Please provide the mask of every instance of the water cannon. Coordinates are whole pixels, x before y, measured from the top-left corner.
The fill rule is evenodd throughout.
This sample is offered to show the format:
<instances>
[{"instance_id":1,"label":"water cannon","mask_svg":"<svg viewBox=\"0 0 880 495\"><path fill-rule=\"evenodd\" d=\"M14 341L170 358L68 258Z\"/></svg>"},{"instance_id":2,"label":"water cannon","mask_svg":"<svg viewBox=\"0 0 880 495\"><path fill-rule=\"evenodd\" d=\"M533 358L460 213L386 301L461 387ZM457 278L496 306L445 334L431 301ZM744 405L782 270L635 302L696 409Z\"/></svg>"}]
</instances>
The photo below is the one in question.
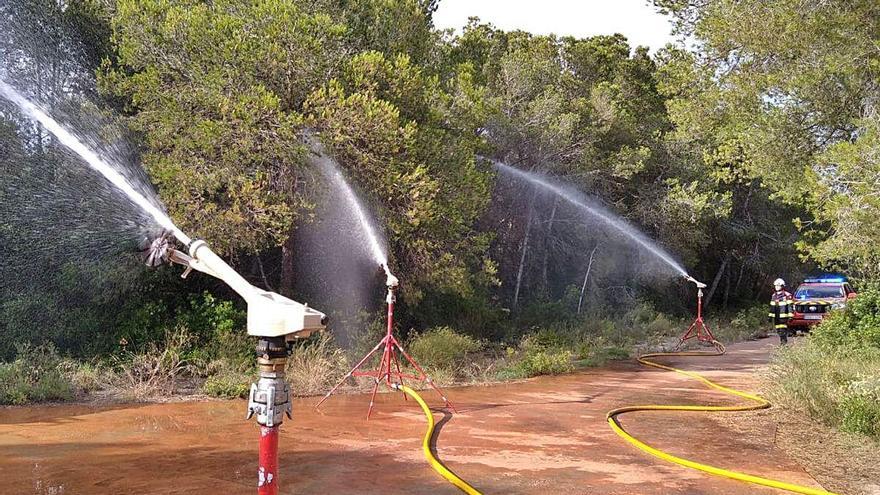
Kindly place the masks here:
<instances>
[{"instance_id":1,"label":"water cannon","mask_svg":"<svg viewBox=\"0 0 880 495\"><path fill-rule=\"evenodd\" d=\"M247 330L249 335L260 337L284 337L288 340L307 337L313 333L324 329L327 322L327 316L305 304L300 303L276 293L259 289L248 282L219 256L202 240L196 240L188 245L188 254L175 249L167 251L168 260L186 267L182 277L186 278L193 269L222 280L244 299L248 305L247 318Z\"/></svg>"},{"instance_id":2,"label":"water cannon","mask_svg":"<svg viewBox=\"0 0 880 495\"><path fill-rule=\"evenodd\" d=\"M292 418L292 396L290 386L285 380L286 368L290 350L289 341L306 337L325 328L328 316L304 304L294 301L279 294L259 289L248 282L209 247L204 240L196 240L187 244L187 253L171 248L171 239L167 234L150 242L146 258L147 263L152 266L166 260L186 267L181 277L186 278L194 269L223 281L247 302L247 334L257 337L256 354L259 377L257 382L251 384L247 406L246 419L255 418L260 427L258 485L258 492L262 495L278 495L278 461L279 429L285 417Z\"/></svg>"},{"instance_id":3,"label":"water cannon","mask_svg":"<svg viewBox=\"0 0 880 495\"><path fill-rule=\"evenodd\" d=\"M454 407L445 395L424 370L404 349L394 334L394 309L396 301L395 291L399 285L399 279L391 273L387 263L383 261L379 265L386 275L386 283L387 291L385 300L387 305L386 334L373 349L369 352L314 406L319 408L348 378L369 377L373 383L373 388L366 419L370 419L375 403L375 398L381 383L396 391L403 391L402 385L405 379L428 384L437 392L443 401L445 406L455 411ZM361 369L377 352L380 357L378 369L367 371ZM400 365L408 363L414 372L407 371Z\"/></svg>"}]
</instances>

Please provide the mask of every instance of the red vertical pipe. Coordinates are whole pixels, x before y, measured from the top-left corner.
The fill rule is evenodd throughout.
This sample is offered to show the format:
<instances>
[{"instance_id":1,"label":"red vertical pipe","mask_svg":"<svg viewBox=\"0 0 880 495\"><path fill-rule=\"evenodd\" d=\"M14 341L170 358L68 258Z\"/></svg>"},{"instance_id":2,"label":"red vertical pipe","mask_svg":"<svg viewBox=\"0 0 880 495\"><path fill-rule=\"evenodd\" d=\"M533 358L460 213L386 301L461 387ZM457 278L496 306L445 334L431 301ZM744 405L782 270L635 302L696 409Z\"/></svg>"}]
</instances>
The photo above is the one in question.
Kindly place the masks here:
<instances>
[{"instance_id":1,"label":"red vertical pipe","mask_svg":"<svg viewBox=\"0 0 880 495\"><path fill-rule=\"evenodd\" d=\"M258 495L278 495L278 442L279 426L270 427L260 426L259 460L258 483Z\"/></svg>"},{"instance_id":2,"label":"red vertical pipe","mask_svg":"<svg viewBox=\"0 0 880 495\"><path fill-rule=\"evenodd\" d=\"M386 338L391 339L393 330L393 314L395 299L390 287L388 291L387 302L388 307L387 314L387 325ZM385 377L387 385L391 386L391 361L392 357L391 355L394 351L390 341L386 346L386 354L383 358L383 366L386 362L385 359L387 359L387 373Z\"/></svg>"},{"instance_id":3,"label":"red vertical pipe","mask_svg":"<svg viewBox=\"0 0 880 495\"><path fill-rule=\"evenodd\" d=\"M703 299L702 289L698 289L698 311L697 315L698 319L702 319L702 297Z\"/></svg>"}]
</instances>

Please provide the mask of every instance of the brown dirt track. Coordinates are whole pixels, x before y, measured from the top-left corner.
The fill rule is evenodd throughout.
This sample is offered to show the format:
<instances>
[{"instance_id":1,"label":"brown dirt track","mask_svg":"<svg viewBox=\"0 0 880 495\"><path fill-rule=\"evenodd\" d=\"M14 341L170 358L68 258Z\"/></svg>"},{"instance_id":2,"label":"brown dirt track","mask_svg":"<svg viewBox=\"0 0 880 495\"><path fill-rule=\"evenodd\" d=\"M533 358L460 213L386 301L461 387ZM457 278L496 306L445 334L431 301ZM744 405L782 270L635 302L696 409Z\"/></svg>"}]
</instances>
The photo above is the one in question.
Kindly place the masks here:
<instances>
[{"instance_id":1,"label":"brown dirt track","mask_svg":"<svg viewBox=\"0 0 880 495\"><path fill-rule=\"evenodd\" d=\"M685 377L624 362L606 368L515 383L451 389L449 393L460 413L452 417L437 410L440 430L436 446L440 458L451 469L486 494L769 494L782 492L718 478L666 463L636 450L613 433L605 422L606 410L630 404L730 403L736 400L706 389ZM255 493L257 427L244 419L244 401L209 401L205 402L108 406L58 406L0 409L0 494L251 494ZM282 435L281 475L282 494L454 494L459 492L433 472L423 459L420 447L425 421L418 406L396 395L382 394L372 420L364 420L369 397L358 395L334 397L315 412L315 397L296 400L293 420L286 423ZM819 485L792 459L774 446L776 426L768 416L751 426L759 435L744 437L708 413L650 413L625 414L620 421L633 435L654 446L694 460L814 487ZM756 388L759 380L755 372L765 365L775 343L771 339L730 346L726 357L665 359L686 369L701 370L711 379L747 390ZM437 397L427 390L423 394L430 404L437 404Z\"/></svg>"}]
</instances>

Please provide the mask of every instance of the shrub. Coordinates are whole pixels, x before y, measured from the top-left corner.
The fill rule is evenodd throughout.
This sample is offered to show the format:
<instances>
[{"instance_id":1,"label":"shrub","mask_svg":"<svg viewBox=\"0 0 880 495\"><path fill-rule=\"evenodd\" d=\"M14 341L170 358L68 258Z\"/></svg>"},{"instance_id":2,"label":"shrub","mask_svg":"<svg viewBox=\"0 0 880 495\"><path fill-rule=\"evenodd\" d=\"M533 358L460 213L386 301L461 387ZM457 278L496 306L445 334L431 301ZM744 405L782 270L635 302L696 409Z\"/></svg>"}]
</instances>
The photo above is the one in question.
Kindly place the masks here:
<instances>
[{"instance_id":1,"label":"shrub","mask_svg":"<svg viewBox=\"0 0 880 495\"><path fill-rule=\"evenodd\" d=\"M646 326L657 319L658 313L654 308L652 304L645 302L641 302L634 305L622 316L622 321L625 325L630 327L637 326Z\"/></svg>"},{"instance_id":2,"label":"shrub","mask_svg":"<svg viewBox=\"0 0 880 495\"><path fill-rule=\"evenodd\" d=\"M237 331L245 327L247 317L246 312L235 308L231 301L218 299L208 292L189 297L189 308L178 312L176 319L176 326L186 328L194 336L208 337L227 334Z\"/></svg>"},{"instance_id":3,"label":"shrub","mask_svg":"<svg viewBox=\"0 0 880 495\"><path fill-rule=\"evenodd\" d=\"M171 395L175 392L180 376L188 372L190 368L185 356L192 341L190 334L183 328L167 332L163 344L150 343L144 351L126 354L116 358L116 372L113 377L112 384L123 397L134 400L142 400L150 397Z\"/></svg>"},{"instance_id":4,"label":"shrub","mask_svg":"<svg viewBox=\"0 0 880 495\"><path fill-rule=\"evenodd\" d=\"M769 327L768 318L768 306L765 304L760 304L743 309L737 312L734 318L730 321L730 326L738 331L745 333L749 332L756 333L760 333Z\"/></svg>"},{"instance_id":5,"label":"shrub","mask_svg":"<svg viewBox=\"0 0 880 495\"><path fill-rule=\"evenodd\" d=\"M880 384L877 379L880 374L880 352L872 349L858 351L829 349L811 342L789 346L780 350L773 359L770 371L773 379L770 397L775 402L818 419L826 424L839 427L844 430L880 437Z\"/></svg>"},{"instance_id":6,"label":"shrub","mask_svg":"<svg viewBox=\"0 0 880 495\"><path fill-rule=\"evenodd\" d=\"M822 322L815 330L813 339L821 346L828 348L834 348L843 347L852 349L867 348L880 349L880 288L873 286L865 289L853 300L848 303L845 309L837 312Z\"/></svg>"},{"instance_id":7,"label":"shrub","mask_svg":"<svg viewBox=\"0 0 880 495\"><path fill-rule=\"evenodd\" d=\"M222 367L218 372L208 377L202 385L202 392L210 396L229 399L238 398L245 398L249 395L250 384L254 379L254 374L250 371L243 371L232 366L228 365Z\"/></svg>"},{"instance_id":8,"label":"shrub","mask_svg":"<svg viewBox=\"0 0 880 495\"><path fill-rule=\"evenodd\" d=\"M508 349L508 357L513 363L502 369L498 376L502 379L535 377L533 376L559 374L572 371L575 367L572 362L573 352L558 344L558 336L552 331L541 331L522 338L518 350Z\"/></svg>"},{"instance_id":9,"label":"shrub","mask_svg":"<svg viewBox=\"0 0 880 495\"><path fill-rule=\"evenodd\" d=\"M840 402L841 416L841 429L848 432L865 434L880 439L880 377L874 376L849 383Z\"/></svg>"},{"instance_id":10,"label":"shrub","mask_svg":"<svg viewBox=\"0 0 880 495\"><path fill-rule=\"evenodd\" d=\"M286 369L286 374L293 394L300 396L322 393L337 383L348 370L348 360L344 351L338 347L329 333L321 332L295 345L289 358Z\"/></svg>"},{"instance_id":11,"label":"shrub","mask_svg":"<svg viewBox=\"0 0 880 495\"><path fill-rule=\"evenodd\" d=\"M77 394L85 394L103 389L111 373L102 365L98 363L80 362L73 359L64 359L60 364L59 368L62 373L69 381Z\"/></svg>"},{"instance_id":12,"label":"shrub","mask_svg":"<svg viewBox=\"0 0 880 495\"><path fill-rule=\"evenodd\" d=\"M593 339L582 342L577 346L575 355L579 362L579 365L592 367L601 366L612 360L619 360L629 358L630 354L628 350L619 346L605 344L602 339Z\"/></svg>"},{"instance_id":13,"label":"shrub","mask_svg":"<svg viewBox=\"0 0 880 495\"><path fill-rule=\"evenodd\" d=\"M543 375L553 375L560 374L572 371L574 368L572 361L572 352L568 350L556 349L534 349L525 352L513 367L515 371L514 376L523 377L531 377Z\"/></svg>"},{"instance_id":14,"label":"shrub","mask_svg":"<svg viewBox=\"0 0 880 495\"><path fill-rule=\"evenodd\" d=\"M671 319L666 314L658 313L645 327L646 332L651 335L662 335L664 336L673 334L679 331L678 324Z\"/></svg>"},{"instance_id":15,"label":"shrub","mask_svg":"<svg viewBox=\"0 0 880 495\"><path fill-rule=\"evenodd\" d=\"M18 346L17 357L13 362L0 364L0 404L24 404L30 402L53 400L65 400L73 397L73 387L70 382L61 371L62 360L53 345L49 344L33 347L26 345Z\"/></svg>"},{"instance_id":16,"label":"shrub","mask_svg":"<svg viewBox=\"0 0 880 495\"><path fill-rule=\"evenodd\" d=\"M408 344L408 351L421 366L437 370L455 368L463 365L469 354L481 351L482 343L472 337L455 332L451 327L436 327L414 337Z\"/></svg>"}]
</instances>

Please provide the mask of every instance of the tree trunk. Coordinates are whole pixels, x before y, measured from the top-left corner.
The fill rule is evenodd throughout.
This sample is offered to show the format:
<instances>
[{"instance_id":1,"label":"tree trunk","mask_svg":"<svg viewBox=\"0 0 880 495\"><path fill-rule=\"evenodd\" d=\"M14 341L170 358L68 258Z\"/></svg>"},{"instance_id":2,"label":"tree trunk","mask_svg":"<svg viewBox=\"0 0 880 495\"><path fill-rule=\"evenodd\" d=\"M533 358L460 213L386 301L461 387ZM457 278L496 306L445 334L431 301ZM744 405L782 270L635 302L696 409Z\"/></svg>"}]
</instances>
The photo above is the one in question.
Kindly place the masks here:
<instances>
[{"instance_id":1,"label":"tree trunk","mask_svg":"<svg viewBox=\"0 0 880 495\"><path fill-rule=\"evenodd\" d=\"M538 192L535 190L529 203L526 228L522 244L521 252L521 256L517 272L514 295L513 297L512 308L516 309L518 303L522 282L524 267L528 251L534 207L534 203Z\"/></svg>"},{"instance_id":2,"label":"tree trunk","mask_svg":"<svg viewBox=\"0 0 880 495\"><path fill-rule=\"evenodd\" d=\"M708 307L724 273L726 268L730 261L732 256L731 252L728 251L724 256L720 267L715 276L704 301L704 307Z\"/></svg>"},{"instance_id":3,"label":"tree trunk","mask_svg":"<svg viewBox=\"0 0 880 495\"><path fill-rule=\"evenodd\" d=\"M723 299L723 307L725 311L728 309L729 298L731 289L731 266L729 263L727 269L725 273L725 289Z\"/></svg>"},{"instance_id":4,"label":"tree trunk","mask_svg":"<svg viewBox=\"0 0 880 495\"><path fill-rule=\"evenodd\" d=\"M270 291L274 291L269 281L264 268L260 255L255 256L256 261L265 289Z\"/></svg>"},{"instance_id":5,"label":"tree trunk","mask_svg":"<svg viewBox=\"0 0 880 495\"><path fill-rule=\"evenodd\" d=\"M286 241L282 244L281 275L279 286L279 293L284 296L289 297L293 297L294 271L294 234L292 229Z\"/></svg>"},{"instance_id":6,"label":"tree trunk","mask_svg":"<svg viewBox=\"0 0 880 495\"><path fill-rule=\"evenodd\" d=\"M735 295L739 295L740 291L741 284L743 279L745 268L745 264L744 260L742 260L740 268L738 277L733 291Z\"/></svg>"},{"instance_id":7,"label":"tree trunk","mask_svg":"<svg viewBox=\"0 0 880 495\"><path fill-rule=\"evenodd\" d=\"M594 260L594 256L599 246L598 247L598 243L593 249L590 255L588 265L580 293L577 310L577 314L581 314L582 303L583 301L588 280Z\"/></svg>"},{"instance_id":8,"label":"tree trunk","mask_svg":"<svg viewBox=\"0 0 880 495\"><path fill-rule=\"evenodd\" d=\"M548 296L550 295L550 290L548 276L548 269L552 238L552 232L558 205L558 198L555 197L548 224L545 232L544 241L544 249L542 265L542 285L543 289Z\"/></svg>"}]
</instances>

